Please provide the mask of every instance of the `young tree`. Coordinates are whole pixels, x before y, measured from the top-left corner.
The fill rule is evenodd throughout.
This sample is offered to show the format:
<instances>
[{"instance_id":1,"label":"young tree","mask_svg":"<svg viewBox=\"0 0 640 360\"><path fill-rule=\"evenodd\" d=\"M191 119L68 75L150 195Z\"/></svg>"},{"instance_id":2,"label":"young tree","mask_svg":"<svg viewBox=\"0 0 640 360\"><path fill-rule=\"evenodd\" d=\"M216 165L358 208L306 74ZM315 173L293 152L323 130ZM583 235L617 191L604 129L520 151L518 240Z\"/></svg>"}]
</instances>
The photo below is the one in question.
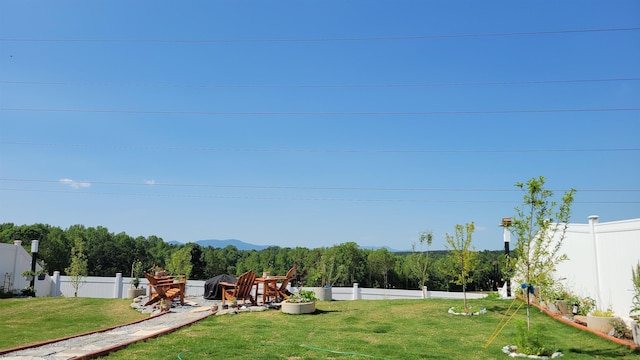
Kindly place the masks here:
<instances>
[{"instance_id":1,"label":"young tree","mask_svg":"<svg viewBox=\"0 0 640 360\"><path fill-rule=\"evenodd\" d=\"M421 290L425 287L429 277L428 271L429 267L429 249L433 241L433 235L431 231L423 231L419 237L419 251L416 247L416 243L412 243L412 253L409 258L409 268L412 277L418 280L418 284Z\"/></svg>"},{"instance_id":2,"label":"young tree","mask_svg":"<svg viewBox=\"0 0 640 360\"><path fill-rule=\"evenodd\" d=\"M517 187L524 191L523 204L515 209L517 214L512 217L512 223L509 230L518 238L515 249L517 256L515 268L516 273L523 277L526 292L527 312L527 329L530 329L530 291L534 286L539 287L549 286L553 283L552 275L557 265L567 258L566 254L560 252L570 217L570 208L574 198L575 188L565 192L556 212L557 202L549 200L553 197L553 191L544 189L545 178L541 176L529 180L526 184L516 183Z\"/></svg>"},{"instance_id":3,"label":"young tree","mask_svg":"<svg viewBox=\"0 0 640 360\"><path fill-rule=\"evenodd\" d=\"M369 266L376 275L381 275L383 279L383 288L389 288L389 284L388 277L389 271L393 269L395 265L396 261L396 256L385 248L381 248L370 252L367 258Z\"/></svg>"},{"instance_id":4,"label":"young tree","mask_svg":"<svg viewBox=\"0 0 640 360\"><path fill-rule=\"evenodd\" d=\"M187 246L183 246L183 247L173 252L166 262L167 263L166 267L169 272L174 275L184 275L186 276L185 280L189 278L191 271L193 266L191 262L192 260L191 247Z\"/></svg>"},{"instance_id":5,"label":"young tree","mask_svg":"<svg viewBox=\"0 0 640 360\"><path fill-rule=\"evenodd\" d=\"M74 289L74 297L77 297L79 287L80 287L88 273L88 261L84 251L84 240L80 237L75 237L73 246L71 250L71 263L69 267L65 269L68 276L70 276L70 280L71 284Z\"/></svg>"},{"instance_id":6,"label":"young tree","mask_svg":"<svg viewBox=\"0 0 640 360\"><path fill-rule=\"evenodd\" d=\"M455 224L455 235L446 234L447 247L449 260L450 265L455 274L454 283L462 286L464 302L464 310L467 311L466 285L474 280L470 274L477 264L477 253L471 245L472 241L472 235L475 229L474 222L463 225Z\"/></svg>"}]
</instances>

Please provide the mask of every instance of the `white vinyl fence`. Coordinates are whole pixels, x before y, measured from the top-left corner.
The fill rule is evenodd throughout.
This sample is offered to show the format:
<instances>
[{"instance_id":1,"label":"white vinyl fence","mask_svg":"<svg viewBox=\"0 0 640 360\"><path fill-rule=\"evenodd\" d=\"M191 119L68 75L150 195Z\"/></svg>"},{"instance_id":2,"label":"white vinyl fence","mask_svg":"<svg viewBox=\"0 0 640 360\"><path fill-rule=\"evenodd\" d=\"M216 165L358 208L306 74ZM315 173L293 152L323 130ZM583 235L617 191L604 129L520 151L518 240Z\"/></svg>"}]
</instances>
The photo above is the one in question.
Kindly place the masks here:
<instances>
[{"instance_id":1,"label":"white vinyl fence","mask_svg":"<svg viewBox=\"0 0 640 360\"><path fill-rule=\"evenodd\" d=\"M367 288L360 288L357 283L352 287L332 287L332 300L354 300L358 299L369 300L396 299L448 298L457 299L462 299L463 294L458 292L429 291L413 290ZM78 290L78 297L105 298L127 298L127 291L131 286L131 278L124 277L119 273L114 277L110 278L104 277L85 277ZM57 296L74 297L74 289L69 276L61 276L59 272L55 272L53 276L50 296ZM188 280L186 287L186 296L203 297L205 280ZM469 299L483 298L486 294L466 293ZM146 279L141 279L139 288L148 288ZM294 293L299 289L291 288Z\"/></svg>"}]
</instances>

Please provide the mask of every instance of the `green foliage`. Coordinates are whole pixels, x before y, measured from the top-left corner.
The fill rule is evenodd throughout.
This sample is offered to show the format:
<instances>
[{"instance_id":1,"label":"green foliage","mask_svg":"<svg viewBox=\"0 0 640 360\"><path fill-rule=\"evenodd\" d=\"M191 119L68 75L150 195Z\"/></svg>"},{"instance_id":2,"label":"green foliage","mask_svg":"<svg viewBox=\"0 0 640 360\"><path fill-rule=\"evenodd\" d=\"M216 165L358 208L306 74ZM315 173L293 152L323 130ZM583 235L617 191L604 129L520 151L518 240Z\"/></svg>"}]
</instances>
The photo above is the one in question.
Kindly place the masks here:
<instances>
[{"instance_id":1,"label":"green foliage","mask_svg":"<svg viewBox=\"0 0 640 360\"><path fill-rule=\"evenodd\" d=\"M518 321L516 324L516 328L515 343L518 349L518 353L541 356L550 356L558 350L553 346L549 345L549 341L545 335L546 332L541 325L532 326L529 330L525 321Z\"/></svg>"},{"instance_id":2,"label":"green foliage","mask_svg":"<svg viewBox=\"0 0 640 360\"><path fill-rule=\"evenodd\" d=\"M631 330L621 318L617 317L615 317L615 318L611 320L611 324L614 330L613 336L620 339L633 339L633 336Z\"/></svg>"},{"instance_id":3,"label":"green foliage","mask_svg":"<svg viewBox=\"0 0 640 360\"><path fill-rule=\"evenodd\" d=\"M385 248L381 248L370 252L369 253L367 258L369 267L373 275L381 275L383 279L384 288L389 288L389 273L394 267L397 260L397 257Z\"/></svg>"},{"instance_id":4,"label":"green foliage","mask_svg":"<svg viewBox=\"0 0 640 360\"><path fill-rule=\"evenodd\" d=\"M115 273L130 273L135 260L141 261L143 269L150 269L153 264L167 264L174 253L184 248L190 249L192 267L189 278L203 280L222 274L238 275L250 269L258 273L266 270L281 276L296 263L298 269L296 278L291 283L295 286L352 286L353 282L359 282L361 287L382 287L412 289L421 289L423 284L433 290L460 291L462 286L449 282L446 263L447 250L429 250L429 231L421 234L421 247L414 252L393 253L383 249L374 250L362 249L354 242L339 244L325 248L281 248L273 246L259 251L253 250L241 251L231 245L224 248L202 247L196 244L168 244L155 235L133 237L123 233L113 234L104 227L86 227L82 225L73 225L66 229L39 224L17 226L11 223L0 224L0 242L12 243L14 239L23 239L23 245L27 251L31 237L40 240L39 262L49 273L59 269L64 274L71 264L71 251L75 238L81 238L84 242L84 251L87 261L87 276L113 277ZM495 272L495 262L499 259L501 251L488 251L479 252L479 264L471 275L473 282L467 284L467 291L490 290L495 282L500 279L500 274ZM422 270L416 271L416 265L420 265Z\"/></svg>"},{"instance_id":5,"label":"green foliage","mask_svg":"<svg viewBox=\"0 0 640 360\"><path fill-rule=\"evenodd\" d=\"M167 261L166 267L168 272L173 275L185 275L188 279L192 269L192 265L191 263L192 259L191 250L189 247L185 247L173 252L170 257Z\"/></svg>"},{"instance_id":6,"label":"green foliage","mask_svg":"<svg viewBox=\"0 0 640 360\"><path fill-rule=\"evenodd\" d=\"M288 302L297 303L310 302L317 301L317 299L314 292L310 290L304 290L302 289L295 293L289 297Z\"/></svg>"},{"instance_id":7,"label":"green foliage","mask_svg":"<svg viewBox=\"0 0 640 360\"><path fill-rule=\"evenodd\" d=\"M466 285L474 280L470 275L477 264L477 253L472 246L472 235L475 229L474 222L463 225L457 224L455 227L455 235L446 234L447 247L450 251L448 257L450 265L451 273L454 277L451 281L462 286L464 301L464 307L467 308Z\"/></svg>"},{"instance_id":8,"label":"green foliage","mask_svg":"<svg viewBox=\"0 0 640 360\"><path fill-rule=\"evenodd\" d=\"M578 311L578 315L585 316L592 312L595 308L595 300L592 298L588 297L584 297L570 296L570 300L571 304L578 304L579 306Z\"/></svg>"},{"instance_id":9,"label":"green foliage","mask_svg":"<svg viewBox=\"0 0 640 360\"><path fill-rule=\"evenodd\" d=\"M84 251L84 242L82 238L76 236L75 240L74 245L71 250L71 263L69 267L65 270L70 277L70 282L74 290L74 297L77 297L79 287L80 287L88 273L88 263L87 258Z\"/></svg>"},{"instance_id":10,"label":"green foliage","mask_svg":"<svg viewBox=\"0 0 640 360\"><path fill-rule=\"evenodd\" d=\"M609 309L605 310L596 309L591 312L592 317L593 316L604 317L613 317L614 315L614 314L613 310Z\"/></svg>"},{"instance_id":11,"label":"green foliage","mask_svg":"<svg viewBox=\"0 0 640 360\"><path fill-rule=\"evenodd\" d=\"M640 322L640 262L638 262L634 270L632 266L632 280L634 292L634 295L632 299L632 308L630 312L630 316L637 321Z\"/></svg>"},{"instance_id":12,"label":"green foliage","mask_svg":"<svg viewBox=\"0 0 640 360\"><path fill-rule=\"evenodd\" d=\"M512 218L510 229L517 237L516 252L517 256L516 273L522 277L520 281L541 288L551 287L554 282L552 275L557 265L567 259L566 254L561 253L561 249L570 217L570 208L573 201L574 188L565 193L560 204L550 200L553 196L553 191L544 188L545 178L542 176L528 180L527 184L515 183L524 193L522 206L516 208L516 214ZM528 290L525 295L527 302L527 312L530 312L530 298Z\"/></svg>"},{"instance_id":13,"label":"green foliage","mask_svg":"<svg viewBox=\"0 0 640 360\"><path fill-rule=\"evenodd\" d=\"M140 279L143 275L143 265L141 261L139 260L135 260L132 265L132 275L131 273L132 279L132 285L137 289L140 283Z\"/></svg>"},{"instance_id":14,"label":"green foliage","mask_svg":"<svg viewBox=\"0 0 640 360\"><path fill-rule=\"evenodd\" d=\"M418 286L421 290L426 285L429 278L429 249L433 241L433 233L430 231L423 231L419 237L419 250L416 246L416 242L412 244L412 254L409 255L408 262L409 270L412 277L418 281Z\"/></svg>"}]
</instances>

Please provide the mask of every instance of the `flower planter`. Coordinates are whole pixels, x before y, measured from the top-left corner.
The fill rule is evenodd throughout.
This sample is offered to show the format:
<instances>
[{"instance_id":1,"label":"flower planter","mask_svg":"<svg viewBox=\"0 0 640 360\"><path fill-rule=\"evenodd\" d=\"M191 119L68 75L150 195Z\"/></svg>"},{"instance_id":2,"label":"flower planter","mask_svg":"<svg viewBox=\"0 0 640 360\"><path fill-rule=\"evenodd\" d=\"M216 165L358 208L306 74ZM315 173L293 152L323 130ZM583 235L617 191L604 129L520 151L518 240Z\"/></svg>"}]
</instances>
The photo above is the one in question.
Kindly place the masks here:
<instances>
[{"instance_id":1,"label":"flower planter","mask_svg":"<svg viewBox=\"0 0 640 360\"><path fill-rule=\"evenodd\" d=\"M607 334L613 329L611 322L614 317L605 317L599 316L587 315L587 327L600 332Z\"/></svg>"},{"instance_id":2,"label":"flower planter","mask_svg":"<svg viewBox=\"0 0 640 360\"><path fill-rule=\"evenodd\" d=\"M135 298L139 296L145 296L146 294L146 289L144 288L129 288L127 291L127 298Z\"/></svg>"},{"instance_id":3,"label":"flower planter","mask_svg":"<svg viewBox=\"0 0 640 360\"><path fill-rule=\"evenodd\" d=\"M633 336L634 343L639 346L640 346L640 324L638 324L638 322L633 321L631 325L631 328Z\"/></svg>"},{"instance_id":4,"label":"flower planter","mask_svg":"<svg viewBox=\"0 0 640 360\"><path fill-rule=\"evenodd\" d=\"M316 308L316 302L292 303L287 301L281 302L281 309L283 313L292 314L307 314L315 312Z\"/></svg>"},{"instance_id":5,"label":"flower planter","mask_svg":"<svg viewBox=\"0 0 640 360\"><path fill-rule=\"evenodd\" d=\"M314 287L312 289L315 294L315 296L318 300L319 301L331 301L332 299L332 288L328 287Z\"/></svg>"}]
</instances>

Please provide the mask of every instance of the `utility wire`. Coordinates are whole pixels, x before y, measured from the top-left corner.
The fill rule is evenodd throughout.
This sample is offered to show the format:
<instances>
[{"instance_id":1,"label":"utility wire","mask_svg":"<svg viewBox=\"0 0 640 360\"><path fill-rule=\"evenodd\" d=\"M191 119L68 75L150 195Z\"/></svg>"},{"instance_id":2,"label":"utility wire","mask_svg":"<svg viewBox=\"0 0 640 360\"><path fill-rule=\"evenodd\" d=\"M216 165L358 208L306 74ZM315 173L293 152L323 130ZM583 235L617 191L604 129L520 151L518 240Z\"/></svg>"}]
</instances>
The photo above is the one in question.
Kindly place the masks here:
<instances>
[{"instance_id":1,"label":"utility wire","mask_svg":"<svg viewBox=\"0 0 640 360\"><path fill-rule=\"evenodd\" d=\"M71 113L107 113L165 115L251 115L255 116L266 115L298 115L302 116L321 115L343 115L347 116L360 115L471 115L494 114L512 114L535 113L573 113L596 112L621 112L640 111L640 108L633 107L625 108L586 108L564 109L534 109L490 110L471 110L433 111L319 111L315 112L311 111L229 111L185 111L175 110L171 111L151 110L130 110L108 109L64 109L42 108L19 108L1 107L0 111L58 112Z\"/></svg>"},{"instance_id":2,"label":"utility wire","mask_svg":"<svg viewBox=\"0 0 640 360\"><path fill-rule=\"evenodd\" d=\"M74 144L52 143L41 143L6 141L0 141L0 146L5 145L55 147L80 148L100 148L132 150L173 151L195 151L218 152L244 152L267 153L397 153L401 154L406 153L549 153L590 152L631 152L640 151L640 148L576 148L560 149L556 148L546 149L402 149L315 149L275 148L271 149L257 148L230 148L195 146L150 146L128 145L96 144Z\"/></svg>"},{"instance_id":3,"label":"utility wire","mask_svg":"<svg viewBox=\"0 0 640 360\"><path fill-rule=\"evenodd\" d=\"M640 78L634 77L627 78L611 78L589 79L563 79L531 81L525 80L521 81L455 82L431 83L398 83L376 84L190 84L186 83L182 84L172 83L104 83L82 82L27 81L0 80L0 84L29 85L53 85L76 86L109 87L168 87L191 88L375 88L430 87L471 86L497 86L520 85L557 84L584 83L621 82L628 81L640 81Z\"/></svg>"},{"instance_id":4,"label":"utility wire","mask_svg":"<svg viewBox=\"0 0 640 360\"><path fill-rule=\"evenodd\" d=\"M1 42L39 42L62 43L293 43L316 42L388 41L403 40L417 40L440 39L467 38L482 38L516 36L551 35L568 34L593 33L621 32L638 31L640 27L622 27L620 28L582 29L573 29L549 31L503 32L499 33L479 33L457 34L427 35L391 36L369 37L332 37L288 39L189 39L74 39L52 38L0 38Z\"/></svg>"},{"instance_id":5,"label":"utility wire","mask_svg":"<svg viewBox=\"0 0 640 360\"><path fill-rule=\"evenodd\" d=\"M327 201L350 202L368 202L372 203L377 202L418 203L507 203L511 204L520 202L518 200L509 201L507 200L440 200L418 199L360 199L338 198L315 198L293 197L266 197L244 196L227 196L211 195L161 194L122 193L106 192L81 191L61 190L45 190L31 189L9 188L0 188L0 191L39 192L40 193L59 193L89 195L128 196L151 197L174 197L183 198L224 199L257 200L297 201ZM583 204L640 204L640 201L574 201L574 203Z\"/></svg>"},{"instance_id":6,"label":"utility wire","mask_svg":"<svg viewBox=\"0 0 640 360\"><path fill-rule=\"evenodd\" d=\"M351 191L417 191L440 192L520 192L523 190L517 189L512 189L460 188L407 188L385 187L330 187L308 186L284 186L262 185L226 185L204 184L170 183L156 183L149 184L142 182L124 182L102 181L81 181L82 183L102 185L113 185L161 187L180 187L223 188L252 189L273 189L296 190L328 190ZM0 181L11 182L36 183L53 183L66 185L67 183L60 180L25 179L17 178L0 178ZM640 192L640 189L575 189L579 192ZM550 190L556 192L569 191L567 190Z\"/></svg>"}]
</instances>

